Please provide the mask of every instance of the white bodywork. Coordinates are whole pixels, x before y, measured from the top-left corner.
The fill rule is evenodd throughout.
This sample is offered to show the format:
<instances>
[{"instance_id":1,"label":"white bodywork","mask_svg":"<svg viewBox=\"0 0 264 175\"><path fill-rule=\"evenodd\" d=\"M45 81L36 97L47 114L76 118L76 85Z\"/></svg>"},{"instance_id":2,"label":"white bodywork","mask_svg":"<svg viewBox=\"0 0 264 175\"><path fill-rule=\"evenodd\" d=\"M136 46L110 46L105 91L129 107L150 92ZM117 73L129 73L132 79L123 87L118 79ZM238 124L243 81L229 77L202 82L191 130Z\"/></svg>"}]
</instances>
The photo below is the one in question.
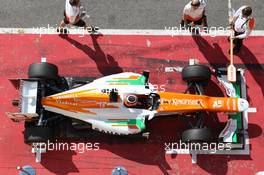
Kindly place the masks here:
<instances>
[{"instance_id":1,"label":"white bodywork","mask_svg":"<svg viewBox=\"0 0 264 175\"><path fill-rule=\"evenodd\" d=\"M21 81L21 113L27 113L34 114L36 113L37 95L38 82L32 81Z\"/></svg>"},{"instance_id":2,"label":"white bodywork","mask_svg":"<svg viewBox=\"0 0 264 175\"><path fill-rule=\"evenodd\" d=\"M123 101L125 94L133 94L148 95L154 91L153 85L149 84L149 88L146 88L145 83L145 77L140 74L132 73L121 73L100 78L88 84L82 86L59 94L55 94L57 101L58 101L65 97L76 99L73 101L78 101L78 94L74 97L67 95L70 94L77 94L80 92L85 91L86 95L92 94L94 93L104 95L109 93L112 89L117 92L120 99L120 102L99 102L102 107L98 108L81 109L84 110L88 110L92 113L71 111L69 110L43 104L45 110L57 113L90 123L93 129L108 133L125 135L129 134L133 134L141 132L145 127L144 125L146 116L152 118L156 112L145 109L128 108L123 105ZM111 105L117 108L104 108L103 105ZM138 77L137 80L132 80L126 79L129 77ZM87 103L98 103L93 101L87 101Z\"/></svg>"}]
</instances>

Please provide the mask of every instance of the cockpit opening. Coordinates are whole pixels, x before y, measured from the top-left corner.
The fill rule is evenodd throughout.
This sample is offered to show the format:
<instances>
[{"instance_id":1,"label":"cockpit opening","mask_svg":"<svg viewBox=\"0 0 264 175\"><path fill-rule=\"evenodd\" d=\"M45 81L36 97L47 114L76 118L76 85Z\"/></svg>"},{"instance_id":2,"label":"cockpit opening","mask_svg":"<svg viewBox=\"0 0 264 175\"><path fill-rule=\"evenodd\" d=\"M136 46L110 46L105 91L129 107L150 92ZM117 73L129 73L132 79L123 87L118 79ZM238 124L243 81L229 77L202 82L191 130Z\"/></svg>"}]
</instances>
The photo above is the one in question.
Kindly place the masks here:
<instances>
[{"instance_id":1,"label":"cockpit opening","mask_svg":"<svg viewBox=\"0 0 264 175\"><path fill-rule=\"evenodd\" d=\"M152 110L156 110L159 106L160 102L160 98L158 94L152 93L150 95L132 94L126 94L123 101L124 106L128 107L129 108L145 109Z\"/></svg>"}]
</instances>

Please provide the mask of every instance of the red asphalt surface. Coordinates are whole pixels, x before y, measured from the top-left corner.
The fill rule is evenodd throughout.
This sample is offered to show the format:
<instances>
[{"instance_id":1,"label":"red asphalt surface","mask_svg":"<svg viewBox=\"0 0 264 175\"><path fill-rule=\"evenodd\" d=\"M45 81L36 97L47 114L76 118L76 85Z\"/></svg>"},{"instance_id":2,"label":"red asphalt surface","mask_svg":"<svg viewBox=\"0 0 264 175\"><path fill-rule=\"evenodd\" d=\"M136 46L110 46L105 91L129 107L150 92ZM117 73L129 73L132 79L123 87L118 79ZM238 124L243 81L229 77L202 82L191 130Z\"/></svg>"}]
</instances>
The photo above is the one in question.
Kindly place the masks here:
<instances>
[{"instance_id":1,"label":"red asphalt surface","mask_svg":"<svg viewBox=\"0 0 264 175\"><path fill-rule=\"evenodd\" d=\"M185 127L179 119L172 118L154 119L150 124L151 135L149 141L144 142L133 139L124 141L117 139L112 140L107 137L97 138L100 142L100 150L81 153L70 151L53 151L42 154L42 163L35 163L35 156L31 152L31 147L23 143L23 124L14 123L5 116L6 111L16 112L16 108L11 106L11 100L18 97L8 78L26 78L29 64L40 61L40 57L46 57L48 62L54 63L59 66L60 75L71 76L79 76L98 77L123 71L140 72L145 69L151 70L150 81L159 85L165 84L166 90L182 92L185 86L182 81L179 73L165 73L165 67L183 66L188 64L188 58L197 58L202 63L210 64L213 66L226 65L228 61L228 54L229 44L226 37L220 37L162 36L132 36L108 35L97 37L72 35L64 38L54 35L15 35L1 34L0 39L0 101L1 105L0 110L1 121L0 126L0 174L9 175L17 174L16 166L31 165L37 169L37 174L45 175L52 174L111 174L111 170L118 165L124 166L131 175L180 174L254 174L259 171L264 171L263 157L264 153L264 137L263 133L264 125L263 115L264 111L264 72L262 64L264 64L264 38L253 36L245 41L240 55L234 57L237 65L245 64L248 69L245 74L247 82L250 107L257 107L257 113L249 113L249 132L251 152L249 156L202 155L198 155L198 164L191 164L191 155L166 155L164 149L164 141L177 141ZM210 95L222 95L216 85L212 82L209 87ZM89 140L85 142L92 142L95 140Z\"/></svg>"}]
</instances>

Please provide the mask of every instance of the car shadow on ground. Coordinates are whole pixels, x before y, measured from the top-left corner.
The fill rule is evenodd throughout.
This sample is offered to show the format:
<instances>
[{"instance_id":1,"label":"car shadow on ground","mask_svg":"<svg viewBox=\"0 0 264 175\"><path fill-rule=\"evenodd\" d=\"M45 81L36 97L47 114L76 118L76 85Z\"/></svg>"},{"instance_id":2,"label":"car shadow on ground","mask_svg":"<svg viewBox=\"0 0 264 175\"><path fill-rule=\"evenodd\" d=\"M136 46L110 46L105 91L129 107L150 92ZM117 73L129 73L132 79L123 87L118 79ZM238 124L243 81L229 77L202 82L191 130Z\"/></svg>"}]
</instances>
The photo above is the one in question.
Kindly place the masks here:
<instances>
[{"instance_id":1,"label":"car shadow on ground","mask_svg":"<svg viewBox=\"0 0 264 175\"><path fill-rule=\"evenodd\" d=\"M42 154L42 156L41 165L51 172L58 175L65 175L71 173L78 173L79 171L79 167L77 167L73 161L73 156L77 155L78 154L74 151L68 150L62 150L58 151L49 151L46 153Z\"/></svg>"},{"instance_id":2,"label":"car shadow on ground","mask_svg":"<svg viewBox=\"0 0 264 175\"><path fill-rule=\"evenodd\" d=\"M150 134L148 139L141 135L123 136L110 135L91 130L83 130L72 132L70 136L74 139L68 139L64 141L58 139L55 143L70 143L100 143L99 147L99 151L105 152L106 151L118 155L115 157L109 157L103 153L99 153L101 156L95 157L88 152L90 151L85 151L86 158L80 158L73 161L73 157L79 153L70 150L68 151L49 151L43 154L41 164L52 173L62 175L70 173L76 173L80 171L79 168L87 169L103 169L105 168L110 169L119 166L130 167L127 160L136 162L140 164L158 166L162 174L169 175L168 171L172 169L166 160L165 148L165 142L166 144L177 142L180 140L182 131L186 129L186 126L183 120L174 116L155 118L149 122L148 121L147 127ZM137 169L136 167L134 173L130 171L131 174L137 174ZM172 159L176 159L176 155L172 155ZM115 162L125 162L117 165ZM99 168L100 162L104 162ZM78 167L81 165L85 165L85 167Z\"/></svg>"},{"instance_id":3,"label":"car shadow on ground","mask_svg":"<svg viewBox=\"0 0 264 175\"><path fill-rule=\"evenodd\" d=\"M127 165L127 160L136 162L140 164L158 166L162 174L169 175L168 171L172 169L166 160L165 147L165 143L170 144L168 143L176 142L180 139L181 135L181 130L184 130L185 126L182 120L176 117L164 117L159 118L155 118L147 124L148 131L150 132L148 140L140 135L128 136L116 136L108 135L100 133L96 133L88 139L86 140L92 140L100 143L100 150L105 150L110 152L116 155L122 159L124 159L124 164L119 165L124 167L132 165ZM135 172L131 171L131 169L129 173L133 174L137 174L137 168L135 168ZM172 157L176 159L176 156Z\"/></svg>"},{"instance_id":4,"label":"car shadow on ground","mask_svg":"<svg viewBox=\"0 0 264 175\"><path fill-rule=\"evenodd\" d=\"M123 69L122 69L111 55L104 53L104 52L98 42L97 39L102 36L101 34L95 35L90 35L92 40L94 49L85 44L83 44L69 37L69 35L65 34L61 35L59 35L61 38L67 41L74 46L79 49L83 52L96 63L97 68L100 73L105 76L109 75L123 72Z\"/></svg>"},{"instance_id":5,"label":"car shadow on ground","mask_svg":"<svg viewBox=\"0 0 264 175\"><path fill-rule=\"evenodd\" d=\"M174 116L169 116L165 117L155 118L147 124L148 126L150 134L148 139L139 136L114 136L101 133L92 130L82 131L78 131L81 133L77 133L76 138L68 141L70 143L100 143L99 147L102 152L108 151L116 155L118 157L108 157L107 154L96 157L86 152L87 158L77 159L73 161L73 156L80 154L73 151L53 151L43 154L43 159L41 164L50 171L60 175L79 172L79 168L84 168L84 167L79 167L81 163L86 169L94 169L99 168L98 164L101 162L105 162L100 168L105 168L110 169L119 166L130 167L126 160L137 162L141 164L157 166L163 174L170 174L170 171L174 171L170 164L167 162L165 150L166 148L165 143L171 147L173 143L180 144L181 134L182 132L187 129L187 122L182 118ZM194 167L198 166L210 174L227 174L228 170L228 162L235 160L251 160L250 156L220 155L215 155L198 155L198 160ZM262 133L262 129L257 125L253 124L249 124L249 137L254 138L260 136ZM214 123L210 126L216 130L220 130L216 128L223 128L226 123L217 123L219 124ZM177 154L167 155L176 160ZM130 170L130 174L137 174L137 167L134 172ZM120 164L115 164L115 162L125 162ZM213 118L209 118L210 122L212 123Z\"/></svg>"}]
</instances>

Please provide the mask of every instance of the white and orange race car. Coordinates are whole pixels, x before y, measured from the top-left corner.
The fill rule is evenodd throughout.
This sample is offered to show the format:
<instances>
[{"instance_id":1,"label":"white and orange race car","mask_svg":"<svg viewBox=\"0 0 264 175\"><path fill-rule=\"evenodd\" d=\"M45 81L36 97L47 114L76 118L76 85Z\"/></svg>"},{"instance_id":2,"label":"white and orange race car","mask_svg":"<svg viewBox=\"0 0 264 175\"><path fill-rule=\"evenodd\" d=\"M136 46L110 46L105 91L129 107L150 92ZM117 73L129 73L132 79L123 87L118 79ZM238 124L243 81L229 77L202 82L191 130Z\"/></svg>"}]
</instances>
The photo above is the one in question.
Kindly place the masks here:
<instances>
[{"instance_id":1,"label":"white and orange race car","mask_svg":"<svg viewBox=\"0 0 264 175\"><path fill-rule=\"evenodd\" d=\"M13 104L20 107L20 113L6 113L13 121L25 121L25 127L24 138L26 143L39 142L43 142L54 138L54 132L60 123L66 119L70 120L73 123L86 123L93 129L102 132L117 135L130 135L144 132L146 128L145 122L161 115L182 114L194 114L197 118L197 123L192 128L185 131L182 135L183 141L206 141L210 139L210 130L204 126L202 113L206 111L217 112L226 112L233 113L245 111L249 106L247 100L235 97L210 97L203 94L203 84L209 81L211 77L211 71L207 66L201 65L194 65L185 67L182 72L182 77L188 84L188 88L185 93L167 92L160 92L148 81L149 75L148 71L141 74L128 72L120 73L103 77L88 83L85 81L73 80L73 78L61 77L58 74L58 67L52 64L43 62L30 65L28 73L29 79L23 79L11 80L20 90L21 96L19 100L13 100ZM194 89L195 94L190 94L190 88Z\"/></svg>"}]
</instances>

